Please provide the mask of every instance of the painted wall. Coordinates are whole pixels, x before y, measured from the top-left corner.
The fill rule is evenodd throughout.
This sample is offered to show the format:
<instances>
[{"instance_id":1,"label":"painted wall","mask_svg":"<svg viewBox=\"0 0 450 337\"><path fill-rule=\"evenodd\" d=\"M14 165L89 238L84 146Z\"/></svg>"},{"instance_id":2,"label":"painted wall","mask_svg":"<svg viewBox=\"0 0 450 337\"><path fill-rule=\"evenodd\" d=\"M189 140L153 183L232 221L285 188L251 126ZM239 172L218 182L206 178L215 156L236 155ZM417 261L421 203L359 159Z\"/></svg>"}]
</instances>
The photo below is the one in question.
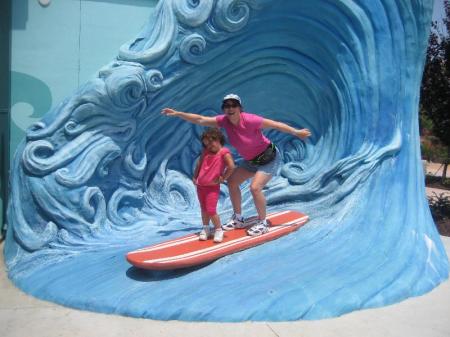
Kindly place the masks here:
<instances>
[{"instance_id":1,"label":"painted wall","mask_svg":"<svg viewBox=\"0 0 450 337\"><path fill-rule=\"evenodd\" d=\"M6 216L6 207L4 207L5 202L8 198L8 190L6 182L7 180L9 164L9 155L8 151L9 147L9 128L10 86L9 84L10 80L10 40L11 4L9 1L0 2L0 89L0 173L0 229L4 229L2 225Z\"/></svg>"}]
</instances>

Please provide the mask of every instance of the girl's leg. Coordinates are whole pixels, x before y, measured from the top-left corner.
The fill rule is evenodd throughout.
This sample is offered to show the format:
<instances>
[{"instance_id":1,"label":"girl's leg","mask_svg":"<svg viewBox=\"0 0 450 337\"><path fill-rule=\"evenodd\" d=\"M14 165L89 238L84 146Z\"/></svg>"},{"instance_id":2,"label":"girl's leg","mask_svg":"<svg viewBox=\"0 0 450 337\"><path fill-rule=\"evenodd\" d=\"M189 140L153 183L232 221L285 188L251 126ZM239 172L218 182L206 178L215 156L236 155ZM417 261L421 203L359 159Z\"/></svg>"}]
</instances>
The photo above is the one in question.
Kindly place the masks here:
<instances>
[{"instance_id":1,"label":"girl's leg","mask_svg":"<svg viewBox=\"0 0 450 337\"><path fill-rule=\"evenodd\" d=\"M219 215L217 213L217 206L220 194L220 185L213 187L208 190L206 206L207 216L208 214L208 219L211 220L214 226L215 230L222 229Z\"/></svg>"},{"instance_id":2,"label":"girl's leg","mask_svg":"<svg viewBox=\"0 0 450 337\"><path fill-rule=\"evenodd\" d=\"M202 241L203 241L207 240L210 235L210 229L209 227L210 217L203 209L201 212L203 225L203 229L201 231L199 235L199 240Z\"/></svg>"},{"instance_id":3,"label":"girl's leg","mask_svg":"<svg viewBox=\"0 0 450 337\"><path fill-rule=\"evenodd\" d=\"M210 217L212 223L213 223L215 230L221 230L221 223L220 218L218 214L215 214Z\"/></svg>"},{"instance_id":4,"label":"girl's leg","mask_svg":"<svg viewBox=\"0 0 450 337\"><path fill-rule=\"evenodd\" d=\"M220 185L208 187L202 189L203 194L202 217L203 222L204 226L209 225L209 221L212 221L214 226L216 230L221 228L220 218L217 213L217 206L220 194Z\"/></svg>"},{"instance_id":5,"label":"girl's leg","mask_svg":"<svg viewBox=\"0 0 450 337\"><path fill-rule=\"evenodd\" d=\"M203 226L208 226L210 221L210 216L209 216L207 211L208 195L209 192L207 188L197 186L197 194L201 209L201 214Z\"/></svg>"},{"instance_id":6,"label":"girl's leg","mask_svg":"<svg viewBox=\"0 0 450 337\"><path fill-rule=\"evenodd\" d=\"M266 200L262 190L263 190L264 186L269 182L272 176L261 172L256 172L256 173L251 183L250 188L258 215L259 220L266 220Z\"/></svg>"},{"instance_id":7,"label":"girl's leg","mask_svg":"<svg viewBox=\"0 0 450 337\"><path fill-rule=\"evenodd\" d=\"M239 167L234 170L227 182L231 201L233 208L235 214L242 214L241 204L242 202L240 186L244 181L250 178L256 174L241 167Z\"/></svg>"},{"instance_id":8,"label":"girl's leg","mask_svg":"<svg viewBox=\"0 0 450 337\"><path fill-rule=\"evenodd\" d=\"M199 238L202 242L203 241L207 240L210 235L209 224L210 220L210 216L208 214L206 210L206 193L205 189L198 187L197 188L197 192L199 201L201 208L201 213L203 228L199 234Z\"/></svg>"},{"instance_id":9,"label":"girl's leg","mask_svg":"<svg viewBox=\"0 0 450 337\"><path fill-rule=\"evenodd\" d=\"M201 212L202 222L204 227L209 226L209 223L211 218L207 213L206 211L202 210Z\"/></svg>"},{"instance_id":10,"label":"girl's leg","mask_svg":"<svg viewBox=\"0 0 450 337\"><path fill-rule=\"evenodd\" d=\"M218 214L216 214L211 216L211 219L214 225L215 229L214 238L213 240L215 243L219 243L223 241L223 237L224 235L221 226L220 218Z\"/></svg>"},{"instance_id":11,"label":"girl's leg","mask_svg":"<svg viewBox=\"0 0 450 337\"><path fill-rule=\"evenodd\" d=\"M218 243L223 241L223 231L221 225L220 218L216 210L219 197L220 193L220 186L211 188L208 192L206 208L209 218L213 223L215 229L214 234L214 242Z\"/></svg>"}]
</instances>

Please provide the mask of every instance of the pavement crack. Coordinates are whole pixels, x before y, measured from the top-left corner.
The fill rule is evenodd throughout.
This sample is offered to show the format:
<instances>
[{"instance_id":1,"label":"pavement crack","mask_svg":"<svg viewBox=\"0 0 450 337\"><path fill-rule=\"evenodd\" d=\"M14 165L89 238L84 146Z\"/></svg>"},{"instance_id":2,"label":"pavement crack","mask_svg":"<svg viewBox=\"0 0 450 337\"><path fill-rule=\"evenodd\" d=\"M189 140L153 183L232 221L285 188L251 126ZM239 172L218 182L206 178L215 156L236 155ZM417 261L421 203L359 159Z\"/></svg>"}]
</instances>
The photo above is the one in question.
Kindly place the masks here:
<instances>
[{"instance_id":1,"label":"pavement crack","mask_svg":"<svg viewBox=\"0 0 450 337\"><path fill-rule=\"evenodd\" d=\"M273 332L275 336L280 337L280 335L272 328L270 324L266 323L266 326Z\"/></svg>"}]
</instances>

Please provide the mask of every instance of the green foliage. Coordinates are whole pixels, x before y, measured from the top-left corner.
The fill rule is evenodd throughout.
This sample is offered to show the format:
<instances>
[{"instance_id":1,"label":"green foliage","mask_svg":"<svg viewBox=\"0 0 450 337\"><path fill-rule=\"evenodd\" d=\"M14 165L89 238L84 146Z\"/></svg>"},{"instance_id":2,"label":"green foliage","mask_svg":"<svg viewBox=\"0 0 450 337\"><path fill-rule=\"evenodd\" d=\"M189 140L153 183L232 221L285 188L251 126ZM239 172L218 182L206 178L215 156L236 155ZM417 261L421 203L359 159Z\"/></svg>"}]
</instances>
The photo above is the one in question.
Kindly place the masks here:
<instances>
[{"instance_id":1,"label":"green foliage","mask_svg":"<svg viewBox=\"0 0 450 337\"><path fill-rule=\"evenodd\" d=\"M421 149L422 159L429 161L433 161L433 156L432 147L430 144L426 143L422 143L421 145Z\"/></svg>"},{"instance_id":2,"label":"green foliage","mask_svg":"<svg viewBox=\"0 0 450 337\"><path fill-rule=\"evenodd\" d=\"M448 155L448 148L439 144L439 142L433 142L433 137L429 137L428 139L432 138L431 139L431 141L424 141L421 143L421 147L422 159L433 162L438 163L445 163L447 159Z\"/></svg>"},{"instance_id":3,"label":"green foliage","mask_svg":"<svg viewBox=\"0 0 450 337\"><path fill-rule=\"evenodd\" d=\"M444 145L450 146L450 38L448 29L450 25L450 2L447 0L444 3L446 14L443 23L444 31L438 28L439 26L437 22L433 22L427 50L426 61L421 88L421 105L422 115L431 120L433 125L432 128L433 134L439 138Z\"/></svg>"},{"instance_id":4,"label":"green foliage","mask_svg":"<svg viewBox=\"0 0 450 337\"><path fill-rule=\"evenodd\" d=\"M425 182L426 186L430 187L434 187L436 188L450 190L450 178L447 178L443 181L441 177L433 175L434 174L427 174L425 178Z\"/></svg>"},{"instance_id":5,"label":"green foliage","mask_svg":"<svg viewBox=\"0 0 450 337\"><path fill-rule=\"evenodd\" d=\"M449 220L450 218L450 197L446 195L444 194L446 193L440 193L439 195L436 193L434 191L432 196L428 198L430 208L433 218L436 222L445 221Z\"/></svg>"},{"instance_id":6,"label":"green foliage","mask_svg":"<svg viewBox=\"0 0 450 337\"><path fill-rule=\"evenodd\" d=\"M420 134L423 135L432 131L434 126L433 127L433 122L430 117L426 114L425 110L421 107L419 116L420 120L419 119L420 130Z\"/></svg>"},{"instance_id":7,"label":"green foliage","mask_svg":"<svg viewBox=\"0 0 450 337\"><path fill-rule=\"evenodd\" d=\"M446 177L447 167L450 162L450 34L450 4L449 0L444 0L444 6L446 15L443 20L443 25L439 26L437 22L433 22L428 45L425 65L421 88L421 98L420 102L421 110L421 131L430 127L432 134L438 138L441 145L446 148L445 153L439 153L440 161L445 164L443 179ZM427 144L426 153L430 156L430 144Z\"/></svg>"}]
</instances>

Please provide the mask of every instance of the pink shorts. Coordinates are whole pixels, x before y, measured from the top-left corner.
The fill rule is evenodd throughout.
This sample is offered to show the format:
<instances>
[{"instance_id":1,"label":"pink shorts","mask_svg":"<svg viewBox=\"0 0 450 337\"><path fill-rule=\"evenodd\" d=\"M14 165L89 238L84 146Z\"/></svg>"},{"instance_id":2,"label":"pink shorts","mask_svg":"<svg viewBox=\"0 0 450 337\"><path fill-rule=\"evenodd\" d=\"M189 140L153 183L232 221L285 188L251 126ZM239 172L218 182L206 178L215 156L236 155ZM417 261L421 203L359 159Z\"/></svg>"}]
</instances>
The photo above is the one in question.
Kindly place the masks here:
<instances>
[{"instance_id":1,"label":"pink shorts","mask_svg":"<svg viewBox=\"0 0 450 337\"><path fill-rule=\"evenodd\" d=\"M210 216L216 215L217 213L216 209L219 197L220 191L220 185L216 185L212 186L197 186L197 192L202 212L204 212Z\"/></svg>"}]
</instances>

